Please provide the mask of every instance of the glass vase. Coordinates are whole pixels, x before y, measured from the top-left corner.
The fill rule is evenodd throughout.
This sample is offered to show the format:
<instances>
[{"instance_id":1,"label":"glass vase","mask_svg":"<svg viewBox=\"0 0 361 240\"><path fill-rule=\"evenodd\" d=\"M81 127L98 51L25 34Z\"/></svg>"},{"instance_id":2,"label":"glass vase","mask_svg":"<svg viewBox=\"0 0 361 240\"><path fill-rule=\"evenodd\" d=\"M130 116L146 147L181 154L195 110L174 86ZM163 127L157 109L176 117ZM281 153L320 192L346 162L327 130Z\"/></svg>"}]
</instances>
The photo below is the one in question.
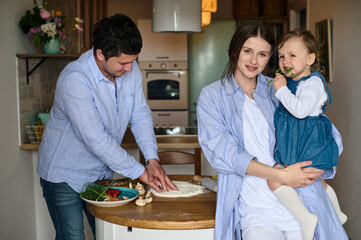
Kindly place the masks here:
<instances>
[{"instance_id":1,"label":"glass vase","mask_svg":"<svg viewBox=\"0 0 361 240\"><path fill-rule=\"evenodd\" d=\"M44 48L44 53L47 54L58 54L59 52L60 42L60 38L54 38L50 40L45 43Z\"/></svg>"}]
</instances>

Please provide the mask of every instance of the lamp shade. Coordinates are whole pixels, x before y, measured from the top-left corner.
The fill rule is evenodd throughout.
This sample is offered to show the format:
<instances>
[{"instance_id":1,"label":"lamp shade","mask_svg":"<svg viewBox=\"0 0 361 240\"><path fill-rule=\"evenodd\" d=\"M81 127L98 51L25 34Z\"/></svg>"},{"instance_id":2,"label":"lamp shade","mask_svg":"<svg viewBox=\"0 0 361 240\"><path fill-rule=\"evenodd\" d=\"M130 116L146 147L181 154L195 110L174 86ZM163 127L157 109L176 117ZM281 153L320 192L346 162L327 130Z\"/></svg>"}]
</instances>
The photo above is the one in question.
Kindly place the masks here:
<instances>
[{"instance_id":1,"label":"lamp shade","mask_svg":"<svg viewBox=\"0 0 361 240\"><path fill-rule=\"evenodd\" d=\"M202 19L201 15L202 9L202 0L153 0L153 15L152 28L153 32L201 32L202 30L201 23Z\"/></svg>"}]
</instances>

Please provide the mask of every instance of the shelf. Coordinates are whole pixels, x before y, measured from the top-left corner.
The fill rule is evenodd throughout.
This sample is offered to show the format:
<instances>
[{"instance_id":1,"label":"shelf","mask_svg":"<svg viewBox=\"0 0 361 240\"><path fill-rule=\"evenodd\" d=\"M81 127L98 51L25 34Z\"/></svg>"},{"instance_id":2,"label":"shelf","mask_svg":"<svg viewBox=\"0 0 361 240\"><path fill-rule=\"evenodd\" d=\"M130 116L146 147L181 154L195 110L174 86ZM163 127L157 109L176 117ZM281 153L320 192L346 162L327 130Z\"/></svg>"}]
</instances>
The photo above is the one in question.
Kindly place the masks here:
<instances>
[{"instance_id":1,"label":"shelf","mask_svg":"<svg viewBox=\"0 0 361 240\"><path fill-rule=\"evenodd\" d=\"M16 54L16 57L21 58L25 58L26 60L26 81L28 85L29 83L29 77L45 60L49 58L77 58L81 55L79 54ZM29 72L29 64L28 62L29 58L41 58L41 59Z\"/></svg>"},{"instance_id":2,"label":"shelf","mask_svg":"<svg viewBox=\"0 0 361 240\"><path fill-rule=\"evenodd\" d=\"M81 55L79 54L16 54L16 57L23 58L77 58Z\"/></svg>"}]
</instances>

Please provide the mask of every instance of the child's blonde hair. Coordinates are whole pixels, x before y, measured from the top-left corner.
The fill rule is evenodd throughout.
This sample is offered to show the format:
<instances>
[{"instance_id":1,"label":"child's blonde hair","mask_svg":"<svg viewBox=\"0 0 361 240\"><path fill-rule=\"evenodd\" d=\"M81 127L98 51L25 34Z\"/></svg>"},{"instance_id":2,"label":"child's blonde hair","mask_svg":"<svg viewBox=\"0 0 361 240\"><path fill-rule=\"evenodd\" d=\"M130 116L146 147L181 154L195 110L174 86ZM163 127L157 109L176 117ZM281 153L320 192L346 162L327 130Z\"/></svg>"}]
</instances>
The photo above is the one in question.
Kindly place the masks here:
<instances>
[{"instance_id":1,"label":"child's blonde hair","mask_svg":"<svg viewBox=\"0 0 361 240\"><path fill-rule=\"evenodd\" d=\"M292 38L296 38L300 37L303 41L309 54L314 53L315 55L315 60L313 64L311 66L311 72L318 70L319 58L318 60L319 54L319 52L318 43L316 39L312 34L312 33L307 30L302 28L298 28L283 35L281 37L278 44L278 49L282 48L286 41L287 41Z\"/></svg>"}]
</instances>

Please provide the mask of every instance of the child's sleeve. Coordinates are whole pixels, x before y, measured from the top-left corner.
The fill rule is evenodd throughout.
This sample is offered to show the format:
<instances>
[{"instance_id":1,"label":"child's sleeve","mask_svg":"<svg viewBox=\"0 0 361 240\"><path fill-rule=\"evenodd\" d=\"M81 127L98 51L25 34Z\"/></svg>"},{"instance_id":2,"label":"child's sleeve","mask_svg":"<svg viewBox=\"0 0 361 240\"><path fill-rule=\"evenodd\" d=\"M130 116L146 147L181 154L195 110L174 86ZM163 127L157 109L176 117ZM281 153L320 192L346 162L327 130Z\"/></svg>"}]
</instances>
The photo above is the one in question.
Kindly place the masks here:
<instances>
[{"instance_id":1,"label":"child's sleeve","mask_svg":"<svg viewBox=\"0 0 361 240\"><path fill-rule=\"evenodd\" d=\"M280 101L283 105L293 116L297 118L302 119L308 116L315 116L319 115L322 111L322 107L327 100L327 94L324 89L323 83L321 79L317 77L311 77L311 78L299 84L297 91L295 96L286 86L279 88L275 95Z\"/></svg>"}]
</instances>

